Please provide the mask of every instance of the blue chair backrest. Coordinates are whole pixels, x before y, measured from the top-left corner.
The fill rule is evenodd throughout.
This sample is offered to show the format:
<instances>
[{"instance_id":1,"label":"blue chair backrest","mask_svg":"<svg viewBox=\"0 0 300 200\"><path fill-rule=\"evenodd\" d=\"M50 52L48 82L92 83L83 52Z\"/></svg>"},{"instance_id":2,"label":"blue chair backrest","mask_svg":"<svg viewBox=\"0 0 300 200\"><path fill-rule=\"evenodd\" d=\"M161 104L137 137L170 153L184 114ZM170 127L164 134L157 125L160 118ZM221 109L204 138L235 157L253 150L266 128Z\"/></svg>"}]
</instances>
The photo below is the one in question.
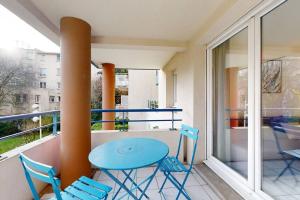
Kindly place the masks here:
<instances>
[{"instance_id":1,"label":"blue chair backrest","mask_svg":"<svg viewBox=\"0 0 300 200\"><path fill-rule=\"evenodd\" d=\"M184 124L183 123L179 131L180 135L179 143L177 151L176 158L178 158L182 144L183 138L182 140L183 136L185 136L193 140L194 141L194 145L193 149L192 158L190 165L190 169L192 167L194 160L196 149L197 145L198 137L199 130L197 129Z\"/></svg>"},{"instance_id":2,"label":"blue chair backrest","mask_svg":"<svg viewBox=\"0 0 300 200\"><path fill-rule=\"evenodd\" d=\"M286 138L289 139L288 134L293 135L299 137L300 137L300 127L294 126L296 125L291 125L287 123L273 122L271 124L273 131L273 133L275 140L278 151L278 152L282 154L284 150L283 146L280 141L279 135L283 136L284 134ZM289 136L292 137L294 136Z\"/></svg>"},{"instance_id":3,"label":"blue chair backrest","mask_svg":"<svg viewBox=\"0 0 300 200\"><path fill-rule=\"evenodd\" d=\"M53 191L55 193L56 197L58 200L62 200L62 198L60 194L60 190L59 185L60 187L60 181L59 179L55 177L56 173L56 171L54 167L37 162L32 160L23 154L21 153L19 157L24 170L25 176L27 180L33 195L34 199L34 200L38 200L40 199L38 193L31 177L32 177L41 181L52 185Z\"/></svg>"}]
</instances>

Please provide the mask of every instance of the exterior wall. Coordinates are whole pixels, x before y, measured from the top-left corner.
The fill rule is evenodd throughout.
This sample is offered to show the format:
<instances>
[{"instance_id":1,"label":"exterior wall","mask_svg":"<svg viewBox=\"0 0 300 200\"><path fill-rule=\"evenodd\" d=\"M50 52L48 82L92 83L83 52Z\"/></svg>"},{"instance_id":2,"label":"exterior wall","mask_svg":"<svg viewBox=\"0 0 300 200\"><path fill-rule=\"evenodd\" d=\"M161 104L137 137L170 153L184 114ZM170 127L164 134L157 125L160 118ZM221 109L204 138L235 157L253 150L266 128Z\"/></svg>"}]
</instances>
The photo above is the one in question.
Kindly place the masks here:
<instances>
[{"instance_id":1,"label":"exterior wall","mask_svg":"<svg viewBox=\"0 0 300 200\"><path fill-rule=\"evenodd\" d=\"M32 86L25 89L25 91L16 91L16 94L27 94L27 101L20 103L16 105L8 105L1 107L1 115L6 115L20 113L27 113L32 111L31 107L34 103L38 103L40 105L40 110L43 111L54 110L59 109L60 93L60 86L57 84L60 84L60 55L57 53L48 53L42 52L36 49L23 49L19 48L13 54L13 55L25 69L34 73L34 80L32 80ZM46 82L46 88L40 88L40 82ZM40 101L38 102L35 99L36 94L40 96ZM41 75L40 69L45 69L45 75ZM50 102L49 97L54 96L54 102ZM8 55L6 55L1 52L1 56L8 57Z\"/></svg>"},{"instance_id":2,"label":"exterior wall","mask_svg":"<svg viewBox=\"0 0 300 200\"><path fill-rule=\"evenodd\" d=\"M60 55L55 53L38 53L37 55L36 64L36 68L38 76L38 82L37 84L38 88L31 91L33 100L32 103L34 103L34 96L36 95L40 95L41 97L41 101L39 104L41 107L41 111L54 110L59 109L60 93L60 77L61 79L60 70ZM46 76L41 76L40 71L41 68L46 69ZM46 82L46 88L39 88L40 86L40 82ZM49 98L50 96L54 96L55 98L54 102L50 102Z\"/></svg>"},{"instance_id":3,"label":"exterior wall","mask_svg":"<svg viewBox=\"0 0 300 200\"><path fill-rule=\"evenodd\" d=\"M183 122L200 129L198 151L196 157L196 161L199 162L205 159L206 151L206 84L206 45L220 34L227 28L230 26L242 16L246 14L249 10L258 4L262 0L248 0L250 1L237 0L229 7L225 7L207 21L208 26L199 31L189 42L189 46L187 50L176 54L163 68L166 75L166 91L159 94L165 96L166 106L173 106L173 81L172 74L175 70L177 74L177 94L178 100L176 106L183 109L182 118L183 118ZM186 154L188 161L191 157L191 152L192 142L187 140ZM165 91L162 87L161 91Z\"/></svg>"},{"instance_id":4,"label":"exterior wall","mask_svg":"<svg viewBox=\"0 0 300 200\"><path fill-rule=\"evenodd\" d=\"M185 52L176 54L171 60L164 68L166 75L166 82L167 93L166 97L167 106L173 106L174 99L173 90L174 87L173 82L173 73L175 72L177 75L177 101L175 106L184 109L180 116L183 120L182 124L183 123L187 124L191 126L199 128L200 132L199 136L199 143L196 156L195 158L195 162L198 163L205 158L205 149L206 151L205 142L206 137L205 132L205 109L206 111L205 102L205 48L201 47L192 47ZM193 146L193 142L188 139L186 147L186 157L188 161L191 159L191 154Z\"/></svg>"},{"instance_id":5,"label":"exterior wall","mask_svg":"<svg viewBox=\"0 0 300 200\"><path fill-rule=\"evenodd\" d=\"M166 91L167 93L167 86L166 75L167 75L165 71L163 70L159 70L159 78L158 95L158 100L159 108L166 108L167 106L166 98L167 96Z\"/></svg>"},{"instance_id":6,"label":"exterior wall","mask_svg":"<svg viewBox=\"0 0 300 200\"><path fill-rule=\"evenodd\" d=\"M157 79L156 71L154 70L128 70L128 75L129 79L128 84L128 108L148 108L148 100L158 100L158 86L156 85ZM143 130L147 128L147 123L129 123L129 129L139 130ZM147 117L147 113L129 113L129 119L146 119Z\"/></svg>"}]
</instances>

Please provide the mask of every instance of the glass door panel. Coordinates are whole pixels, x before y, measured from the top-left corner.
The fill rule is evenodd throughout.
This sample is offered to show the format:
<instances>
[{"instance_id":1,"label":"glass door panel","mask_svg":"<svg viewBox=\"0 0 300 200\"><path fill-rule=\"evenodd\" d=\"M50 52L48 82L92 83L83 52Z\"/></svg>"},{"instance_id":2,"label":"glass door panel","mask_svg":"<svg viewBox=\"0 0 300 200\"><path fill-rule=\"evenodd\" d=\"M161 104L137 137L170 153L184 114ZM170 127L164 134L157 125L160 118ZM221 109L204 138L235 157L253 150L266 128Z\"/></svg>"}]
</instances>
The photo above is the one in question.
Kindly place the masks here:
<instances>
[{"instance_id":1,"label":"glass door panel","mask_svg":"<svg viewBox=\"0 0 300 200\"><path fill-rule=\"evenodd\" d=\"M213 156L246 178L248 177L248 28L246 28L241 31L212 50L212 66L213 88Z\"/></svg>"},{"instance_id":2,"label":"glass door panel","mask_svg":"<svg viewBox=\"0 0 300 200\"><path fill-rule=\"evenodd\" d=\"M300 0L289 0L273 10L261 18L261 39L262 43L261 74L261 133L262 155L262 190L271 196L275 199L300 199L300 123L300 27L299 29L300 14L299 10L300 6Z\"/></svg>"}]
</instances>

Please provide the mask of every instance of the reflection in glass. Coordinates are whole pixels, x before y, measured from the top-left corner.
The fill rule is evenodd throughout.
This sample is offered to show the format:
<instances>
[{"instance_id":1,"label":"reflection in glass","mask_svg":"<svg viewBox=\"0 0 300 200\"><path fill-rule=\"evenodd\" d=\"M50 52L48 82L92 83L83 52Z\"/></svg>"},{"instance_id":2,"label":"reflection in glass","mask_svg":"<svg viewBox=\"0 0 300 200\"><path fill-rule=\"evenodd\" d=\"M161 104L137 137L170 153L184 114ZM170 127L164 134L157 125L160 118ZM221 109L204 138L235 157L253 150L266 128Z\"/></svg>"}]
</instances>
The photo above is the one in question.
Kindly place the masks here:
<instances>
[{"instance_id":1,"label":"reflection in glass","mask_svg":"<svg viewBox=\"0 0 300 200\"><path fill-rule=\"evenodd\" d=\"M261 122L262 146L262 190L276 199L300 199L300 164L299 160L300 156L300 31L299 26L300 14L299 10L300 6L300 0L289 0L263 17L262 18L262 58L261 62L262 98Z\"/></svg>"},{"instance_id":2,"label":"reflection in glass","mask_svg":"<svg viewBox=\"0 0 300 200\"><path fill-rule=\"evenodd\" d=\"M248 30L246 28L218 46L213 49L213 88L214 92L213 99L213 155L221 161L245 177L247 177L248 171L248 131L247 116L248 110L247 106L248 100Z\"/></svg>"}]
</instances>

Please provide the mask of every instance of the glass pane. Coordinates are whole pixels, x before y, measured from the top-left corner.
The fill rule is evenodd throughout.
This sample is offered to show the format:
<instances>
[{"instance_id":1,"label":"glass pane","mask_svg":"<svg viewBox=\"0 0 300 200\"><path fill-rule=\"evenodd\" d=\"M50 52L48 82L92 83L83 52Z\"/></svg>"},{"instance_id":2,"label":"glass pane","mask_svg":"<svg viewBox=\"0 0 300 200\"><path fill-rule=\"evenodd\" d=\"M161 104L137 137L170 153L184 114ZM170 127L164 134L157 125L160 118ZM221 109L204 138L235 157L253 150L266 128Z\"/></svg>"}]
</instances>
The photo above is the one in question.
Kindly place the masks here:
<instances>
[{"instance_id":1,"label":"glass pane","mask_svg":"<svg viewBox=\"0 0 300 200\"><path fill-rule=\"evenodd\" d=\"M300 0L289 0L269 13L262 17L262 58L261 62L262 98L261 124L262 140L262 190L276 199L300 199L300 164L299 160L300 156L300 31L299 26L300 14L299 10L300 6Z\"/></svg>"},{"instance_id":2,"label":"glass pane","mask_svg":"<svg viewBox=\"0 0 300 200\"><path fill-rule=\"evenodd\" d=\"M245 177L247 177L248 167L248 129L247 116L248 110L247 106L248 102L248 32L247 28L246 28L229 39L217 47L213 49L213 73L214 101L213 116L214 120L213 129L213 155L221 161Z\"/></svg>"}]
</instances>

